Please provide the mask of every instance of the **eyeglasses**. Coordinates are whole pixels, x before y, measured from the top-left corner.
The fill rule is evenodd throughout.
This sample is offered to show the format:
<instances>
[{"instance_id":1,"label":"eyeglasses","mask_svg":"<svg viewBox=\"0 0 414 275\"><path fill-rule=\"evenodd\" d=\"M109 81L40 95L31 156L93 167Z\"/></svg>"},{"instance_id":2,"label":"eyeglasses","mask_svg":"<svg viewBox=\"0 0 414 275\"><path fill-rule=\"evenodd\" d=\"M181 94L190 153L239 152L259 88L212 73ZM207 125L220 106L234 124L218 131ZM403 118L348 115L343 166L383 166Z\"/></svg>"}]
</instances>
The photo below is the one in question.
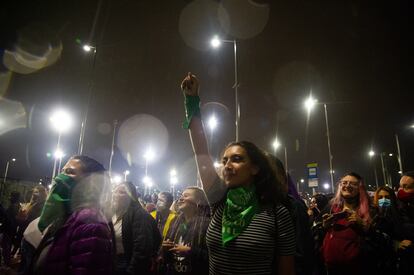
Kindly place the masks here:
<instances>
[{"instance_id":1,"label":"eyeglasses","mask_svg":"<svg viewBox=\"0 0 414 275\"><path fill-rule=\"evenodd\" d=\"M359 183L359 181L339 181L339 182L342 186L346 186L349 185L354 187L358 187Z\"/></svg>"}]
</instances>

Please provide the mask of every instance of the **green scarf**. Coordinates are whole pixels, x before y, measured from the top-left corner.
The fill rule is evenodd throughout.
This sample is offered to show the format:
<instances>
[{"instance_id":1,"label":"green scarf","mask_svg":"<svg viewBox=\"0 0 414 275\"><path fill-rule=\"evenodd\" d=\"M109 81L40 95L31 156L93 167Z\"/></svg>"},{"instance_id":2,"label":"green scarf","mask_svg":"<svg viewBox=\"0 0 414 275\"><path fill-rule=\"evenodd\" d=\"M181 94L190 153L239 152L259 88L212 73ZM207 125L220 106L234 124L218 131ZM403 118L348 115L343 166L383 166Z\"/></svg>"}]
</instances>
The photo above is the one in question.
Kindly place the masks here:
<instances>
[{"instance_id":1,"label":"green scarf","mask_svg":"<svg viewBox=\"0 0 414 275\"><path fill-rule=\"evenodd\" d=\"M183 123L183 128L185 129L189 129L190 124L193 117L196 116L200 116L200 100L199 96L195 96L185 95L185 100L184 102L186 115L185 119Z\"/></svg>"},{"instance_id":2,"label":"green scarf","mask_svg":"<svg viewBox=\"0 0 414 275\"><path fill-rule=\"evenodd\" d=\"M227 194L227 199L225 203L224 211L222 219L222 240L223 246L227 246L228 242L234 239L245 230L252 220L255 214L258 212L259 206L255 191L255 186L251 185L250 187L241 187L229 190Z\"/></svg>"},{"instance_id":3,"label":"green scarf","mask_svg":"<svg viewBox=\"0 0 414 275\"><path fill-rule=\"evenodd\" d=\"M73 188L76 184L73 178L63 174L59 174L54 180L55 182L52 187L49 195L42 210L42 211L38 225L39 230L42 232L51 224L56 220L60 218L63 218L70 213L71 203L71 196Z\"/></svg>"}]
</instances>

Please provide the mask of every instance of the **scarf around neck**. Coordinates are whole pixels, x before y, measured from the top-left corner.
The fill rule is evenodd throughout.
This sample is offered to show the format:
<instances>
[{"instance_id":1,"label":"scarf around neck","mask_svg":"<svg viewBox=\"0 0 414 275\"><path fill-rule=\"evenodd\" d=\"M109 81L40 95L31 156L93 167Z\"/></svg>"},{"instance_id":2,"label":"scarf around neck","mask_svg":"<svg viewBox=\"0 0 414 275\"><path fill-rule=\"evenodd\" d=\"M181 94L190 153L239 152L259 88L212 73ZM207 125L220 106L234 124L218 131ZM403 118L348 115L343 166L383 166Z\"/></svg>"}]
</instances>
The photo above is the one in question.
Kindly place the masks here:
<instances>
[{"instance_id":1,"label":"scarf around neck","mask_svg":"<svg viewBox=\"0 0 414 275\"><path fill-rule=\"evenodd\" d=\"M63 218L70 213L71 205L71 196L73 188L76 184L73 178L63 174L60 174L54 179L55 183L52 187L49 195L45 203L41 213L40 218L38 225L39 230L42 232L51 224L57 219Z\"/></svg>"},{"instance_id":2,"label":"scarf around neck","mask_svg":"<svg viewBox=\"0 0 414 275\"><path fill-rule=\"evenodd\" d=\"M255 186L251 185L250 187L239 187L234 189L230 189L227 194L222 220L222 243L225 247L230 241L234 239L244 231L250 223L258 211L259 207L258 201L255 190Z\"/></svg>"}]
</instances>

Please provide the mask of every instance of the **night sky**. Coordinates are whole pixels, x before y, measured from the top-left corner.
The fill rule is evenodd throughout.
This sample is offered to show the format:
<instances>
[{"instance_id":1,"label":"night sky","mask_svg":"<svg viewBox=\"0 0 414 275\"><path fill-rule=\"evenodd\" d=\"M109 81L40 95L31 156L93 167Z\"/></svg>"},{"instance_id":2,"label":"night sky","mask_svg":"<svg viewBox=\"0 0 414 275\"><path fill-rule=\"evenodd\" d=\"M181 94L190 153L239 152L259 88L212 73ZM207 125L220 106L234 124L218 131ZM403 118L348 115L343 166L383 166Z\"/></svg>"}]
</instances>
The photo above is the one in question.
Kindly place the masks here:
<instances>
[{"instance_id":1,"label":"night sky","mask_svg":"<svg viewBox=\"0 0 414 275\"><path fill-rule=\"evenodd\" d=\"M21 49L38 57L47 57L46 48L62 49L59 59L54 63L29 73L11 66L2 58L0 84L0 167L4 167L8 158L14 157L18 160L10 168L8 177L33 181L51 175L53 161L45 153L54 151L58 134L49 126L49 115L59 105L73 114L74 124L70 132L62 135L62 148L68 156L77 153L80 125L88 104L89 86L92 90L83 152L108 166L111 147L113 121L118 119L117 144L113 161L113 171L120 173L126 169L131 170L130 180L140 184L145 169L143 153L150 145L158 157L147 168L160 189L168 189L169 169L174 166L178 171L180 186L196 185L196 169L187 131L181 128L184 111L179 83L189 70L197 75L201 83L202 112L206 119L214 112L220 123L213 133L207 131L212 154L217 158L224 146L235 138L234 67L233 44L223 44L219 49L211 49L209 42L212 36L217 34L223 39L237 39L239 91L241 110L240 139L252 141L264 149L272 151L271 144L276 135L287 151L289 170L295 180L306 177L306 163L318 162L321 183L327 182L329 177L328 154L323 106L319 105L313 110L308 121L302 102L311 94L321 102L327 103L335 178L348 171L357 171L365 177L369 184L374 184L373 164L382 183L381 163L378 156L370 160L367 153L370 149L386 153L385 164L396 182L398 174L395 134L399 135L404 170L414 170L414 128L409 127L414 124L411 29L412 18L407 1L272 1L235 0L217 1L200 0L140 1L136 0L60 1L8 1L1 12L1 55ZM2 123L13 117L22 116L22 109L15 107L18 102L23 105L23 127L18 128L18 122ZM97 46L95 64L92 52L87 53L82 50L82 42ZM283 160L285 154L280 150L275 154Z\"/></svg>"}]
</instances>

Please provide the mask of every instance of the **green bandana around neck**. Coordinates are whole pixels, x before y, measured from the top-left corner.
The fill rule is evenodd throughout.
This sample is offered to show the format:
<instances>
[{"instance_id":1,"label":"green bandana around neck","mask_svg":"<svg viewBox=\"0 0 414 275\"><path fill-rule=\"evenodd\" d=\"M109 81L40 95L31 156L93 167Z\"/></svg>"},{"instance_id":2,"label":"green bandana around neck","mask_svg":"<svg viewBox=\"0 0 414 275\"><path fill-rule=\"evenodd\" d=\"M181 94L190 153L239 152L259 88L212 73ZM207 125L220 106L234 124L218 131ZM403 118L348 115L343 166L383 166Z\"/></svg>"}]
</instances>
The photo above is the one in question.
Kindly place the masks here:
<instances>
[{"instance_id":1,"label":"green bandana around neck","mask_svg":"<svg viewBox=\"0 0 414 275\"><path fill-rule=\"evenodd\" d=\"M76 184L74 179L64 174L59 174L54 180L55 182L51 189L50 193L46 201L41 213L38 225L39 230L42 232L51 224L57 219L64 217L70 213L71 195L73 188Z\"/></svg>"},{"instance_id":2,"label":"green bandana around neck","mask_svg":"<svg viewBox=\"0 0 414 275\"><path fill-rule=\"evenodd\" d=\"M245 230L252 220L255 214L258 212L259 206L255 190L255 186L251 185L250 187L241 187L229 190L227 194L227 201L226 199L222 220L222 243L225 247L230 241L234 239Z\"/></svg>"}]
</instances>

